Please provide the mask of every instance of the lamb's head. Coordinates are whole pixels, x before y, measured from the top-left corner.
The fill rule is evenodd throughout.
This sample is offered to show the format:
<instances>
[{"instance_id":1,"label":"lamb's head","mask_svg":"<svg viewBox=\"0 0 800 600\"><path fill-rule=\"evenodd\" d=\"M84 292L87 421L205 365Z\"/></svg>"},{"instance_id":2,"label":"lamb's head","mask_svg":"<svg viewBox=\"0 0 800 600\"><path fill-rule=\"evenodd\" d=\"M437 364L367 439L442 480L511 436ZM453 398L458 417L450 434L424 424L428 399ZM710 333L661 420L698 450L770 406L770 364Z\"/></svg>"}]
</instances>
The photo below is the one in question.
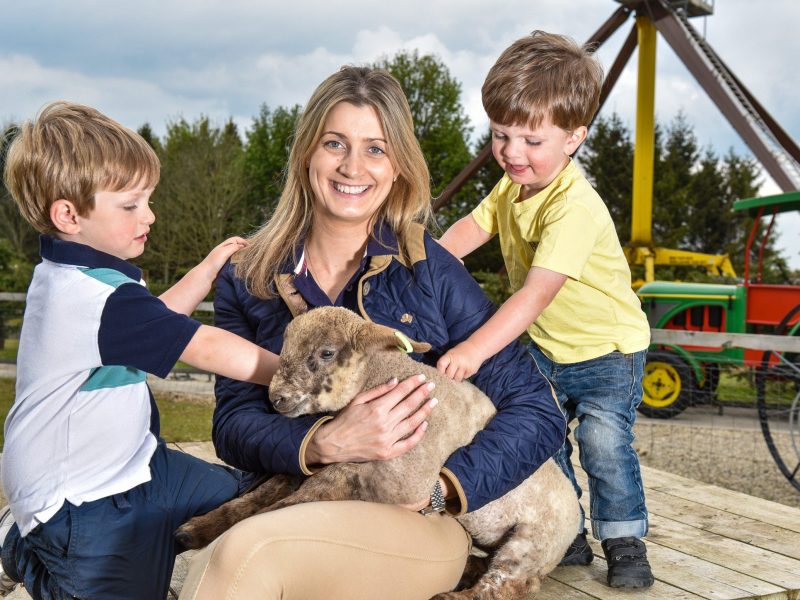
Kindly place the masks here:
<instances>
[{"instance_id":1,"label":"lamb's head","mask_svg":"<svg viewBox=\"0 0 800 600\"><path fill-rule=\"evenodd\" d=\"M297 317L286 328L278 369L269 386L269 397L276 411L290 417L308 414L340 411L362 390L370 353L380 350L396 348L401 342L393 329L363 320L360 316L342 307L321 307ZM414 352L424 352L430 349L430 345L409 340ZM387 373L387 381L393 376Z\"/></svg>"}]
</instances>

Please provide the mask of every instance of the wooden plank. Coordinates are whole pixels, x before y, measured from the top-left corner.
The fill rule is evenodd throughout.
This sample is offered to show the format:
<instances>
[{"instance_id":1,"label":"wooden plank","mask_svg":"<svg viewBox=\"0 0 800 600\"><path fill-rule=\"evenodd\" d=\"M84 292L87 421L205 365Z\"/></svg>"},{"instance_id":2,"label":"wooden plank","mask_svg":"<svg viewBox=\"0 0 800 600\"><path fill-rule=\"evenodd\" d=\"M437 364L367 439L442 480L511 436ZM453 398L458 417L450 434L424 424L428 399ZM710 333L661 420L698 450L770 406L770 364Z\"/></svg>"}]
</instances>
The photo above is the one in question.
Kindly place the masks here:
<instances>
[{"instance_id":1,"label":"wooden plank","mask_svg":"<svg viewBox=\"0 0 800 600\"><path fill-rule=\"evenodd\" d=\"M703 483L680 476L642 466L643 479L646 487L653 488L665 493L769 524L800 534L800 509L708 484Z\"/></svg>"},{"instance_id":2,"label":"wooden plank","mask_svg":"<svg viewBox=\"0 0 800 600\"><path fill-rule=\"evenodd\" d=\"M651 515L648 542L665 546L729 569L749 575L789 590L800 590L800 561L734 540L711 533L656 515Z\"/></svg>"},{"instance_id":3,"label":"wooden plank","mask_svg":"<svg viewBox=\"0 0 800 600\"><path fill-rule=\"evenodd\" d=\"M646 494L648 510L653 514L672 519L693 527L776 552L783 555L800 560L800 535L792 531L766 523L738 515L653 489L647 489Z\"/></svg>"},{"instance_id":4,"label":"wooden plank","mask_svg":"<svg viewBox=\"0 0 800 600\"><path fill-rule=\"evenodd\" d=\"M649 559L656 579L663 582L705 598L716 600L731 600L777 594L788 598L786 589L730 568L718 565L680 551L659 544L648 538L647 546ZM599 556L603 555L600 543L592 539L590 543L595 553Z\"/></svg>"},{"instance_id":5,"label":"wooden plank","mask_svg":"<svg viewBox=\"0 0 800 600\"><path fill-rule=\"evenodd\" d=\"M529 593L524 600L594 600L596 597L560 582L550 577L543 582L539 591L535 593Z\"/></svg>"},{"instance_id":6,"label":"wooden plank","mask_svg":"<svg viewBox=\"0 0 800 600\"><path fill-rule=\"evenodd\" d=\"M638 599L657 600L669 599L673 600L686 599L698 599L703 597L671 585L657 579L651 588L636 590L622 590L609 587L606 581L606 567L605 560L596 560L587 566L560 567L551 572L550 577L566 585L579 590L593 598L604 600L616 600L627 597L634 597ZM538 594L535 599L539 600Z\"/></svg>"}]
</instances>

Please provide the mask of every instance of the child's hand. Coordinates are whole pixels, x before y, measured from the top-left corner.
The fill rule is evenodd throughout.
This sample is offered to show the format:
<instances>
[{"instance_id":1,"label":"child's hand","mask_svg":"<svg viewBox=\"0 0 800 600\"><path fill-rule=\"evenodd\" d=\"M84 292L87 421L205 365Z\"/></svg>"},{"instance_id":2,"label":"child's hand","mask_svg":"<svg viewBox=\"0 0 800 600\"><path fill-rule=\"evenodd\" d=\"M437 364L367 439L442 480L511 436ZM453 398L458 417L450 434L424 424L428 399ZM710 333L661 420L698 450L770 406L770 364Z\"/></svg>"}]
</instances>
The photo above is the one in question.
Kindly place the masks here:
<instances>
[{"instance_id":1,"label":"child's hand","mask_svg":"<svg viewBox=\"0 0 800 600\"><path fill-rule=\"evenodd\" d=\"M248 241L240 237L235 236L227 239L213 249L203 261L198 265L208 270L210 276L214 278L225 263L235 252L248 245Z\"/></svg>"},{"instance_id":2,"label":"child's hand","mask_svg":"<svg viewBox=\"0 0 800 600\"><path fill-rule=\"evenodd\" d=\"M437 369L452 379L460 382L476 373L485 359L485 357L468 340L457 345L442 356L437 363Z\"/></svg>"}]
</instances>

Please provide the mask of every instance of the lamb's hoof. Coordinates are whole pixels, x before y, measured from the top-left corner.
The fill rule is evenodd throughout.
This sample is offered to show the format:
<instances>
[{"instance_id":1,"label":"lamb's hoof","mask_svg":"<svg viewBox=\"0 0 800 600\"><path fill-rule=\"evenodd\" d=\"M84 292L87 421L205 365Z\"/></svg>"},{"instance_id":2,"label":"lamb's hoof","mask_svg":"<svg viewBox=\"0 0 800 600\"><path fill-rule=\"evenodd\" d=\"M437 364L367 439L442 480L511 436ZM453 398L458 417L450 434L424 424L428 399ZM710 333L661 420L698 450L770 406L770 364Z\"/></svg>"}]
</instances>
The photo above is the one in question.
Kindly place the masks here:
<instances>
[{"instance_id":1,"label":"lamb's hoof","mask_svg":"<svg viewBox=\"0 0 800 600\"><path fill-rule=\"evenodd\" d=\"M186 526L181 526L175 531L174 538L177 543L185 549L197 549L203 547L203 545L199 539L194 535L191 532Z\"/></svg>"}]
</instances>

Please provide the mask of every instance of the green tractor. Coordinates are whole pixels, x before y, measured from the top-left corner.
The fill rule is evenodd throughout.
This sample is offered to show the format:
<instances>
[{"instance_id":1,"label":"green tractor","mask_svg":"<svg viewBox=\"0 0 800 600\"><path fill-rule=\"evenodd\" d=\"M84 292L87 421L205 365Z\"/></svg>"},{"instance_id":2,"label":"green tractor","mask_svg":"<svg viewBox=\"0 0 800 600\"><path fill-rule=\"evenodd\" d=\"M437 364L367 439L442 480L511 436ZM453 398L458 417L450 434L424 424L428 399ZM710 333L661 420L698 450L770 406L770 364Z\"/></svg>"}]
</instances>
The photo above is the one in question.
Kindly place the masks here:
<instances>
[{"instance_id":1,"label":"green tractor","mask_svg":"<svg viewBox=\"0 0 800 600\"><path fill-rule=\"evenodd\" d=\"M780 335L800 335L800 286L761 284L763 249L773 228L770 224L760 242L757 270L751 274L750 260L760 219L785 212L800 210L800 191L773 196L741 200L734 203L734 210L749 212L755 218L746 247L744 279L742 284L726 285L655 281L641 285L637 292L652 329L724 333L754 333ZM744 365L755 368L770 367L781 368L779 357L775 353L716 345L662 344L652 344L649 350L643 383L644 395L639 411L647 417L669 418L678 414L688 406L713 398L718 383L721 364ZM792 363L798 363L797 355L789 356Z\"/></svg>"}]
</instances>

